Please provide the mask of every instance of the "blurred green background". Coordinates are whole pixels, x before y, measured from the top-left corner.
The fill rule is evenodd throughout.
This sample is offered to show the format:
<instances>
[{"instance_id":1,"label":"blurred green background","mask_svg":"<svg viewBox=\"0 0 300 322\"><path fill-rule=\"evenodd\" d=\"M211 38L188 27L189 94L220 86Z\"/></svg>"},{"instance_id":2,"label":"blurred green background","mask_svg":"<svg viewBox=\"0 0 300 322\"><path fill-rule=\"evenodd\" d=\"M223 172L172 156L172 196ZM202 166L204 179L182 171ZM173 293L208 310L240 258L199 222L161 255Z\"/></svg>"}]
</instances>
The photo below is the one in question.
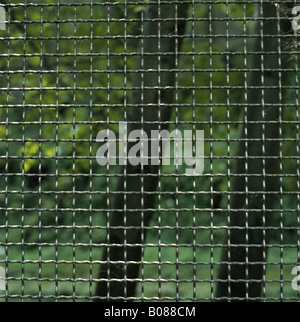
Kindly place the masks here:
<instances>
[{"instance_id":1,"label":"blurred green background","mask_svg":"<svg viewBox=\"0 0 300 322\"><path fill-rule=\"evenodd\" d=\"M136 4L124 6L125 1L106 3L102 1L81 1L65 0L61 3L53 0L36 1L31 5L13 0L8 11L11 22L6 31L0 31L0 212L0 266L7 268L8 292L0 292L0 301L11 300L55 300L66 301L74 299L85 301L93 294L100 266L101 255L106 238L107 200L112 201L119 168L112 166L108 169L99 166L94 158L99 145L95 140L97 133L108 127L117 132L119 122L124 120L124 98L129 99L137 58L138 42L133 36L139 35L141 12L146 8ZM244 95L244 55L226 54L226 27L232 36L227 39L230 53L243 52L244 46L251 46L251 39L243 37L244 29L249 33L253 32L255 5L250 2L244 6L237 2L228 5L217 3L212 5L196 3L194 12L195 22L189 22L186 34L192 36L184 40L179 64L178 83L181 88L178 92L178 108L174 109L173 122L176 114L180 121L197 121L197 129L204 130L207 139L205 147L206 163L204 175L196 180L195 187L189 178L173 175L185 173L185 167L164 167L161 182L160 212L154 216L144 250L144 262L141 274L144 279L162 279L161 283L148 281L140 284L137 296L148 298L178 298L182 300L210 300L224 239L228 204L228 167L233 167L233 162L227 162L229 145L231 157L235 155L236 141L238 137L238 121L242 118ZM282 292L284 299L299 297L291 287L292 269L299 261L299 194L297 199L299 176L297 125L289 122L299 116L296 92L290 89L283 115L282 134L285 139L282 146L282 193L277 195L278 211L274 213L273 232L266 270L265 296L277 300ZM179 124L179 130L192 129L190 124ZM207 19L210 11L216 19L209 25ZM227 22L221 18L238 18ZM124 65L127 69L125 89ZM200 88L194 91L189 88L194 85ZM124 35L125 28L129 37L125 40ZM127 55L123 55L126 40ZM230 70L228 79L226 72L228 66ZM248 20L243 22L244 12ZM209 90L210 82L215 87ZM229 85L230 91L223 87ZM193 82L193 64L195 69Z\"/></svg>"}]
</instances>

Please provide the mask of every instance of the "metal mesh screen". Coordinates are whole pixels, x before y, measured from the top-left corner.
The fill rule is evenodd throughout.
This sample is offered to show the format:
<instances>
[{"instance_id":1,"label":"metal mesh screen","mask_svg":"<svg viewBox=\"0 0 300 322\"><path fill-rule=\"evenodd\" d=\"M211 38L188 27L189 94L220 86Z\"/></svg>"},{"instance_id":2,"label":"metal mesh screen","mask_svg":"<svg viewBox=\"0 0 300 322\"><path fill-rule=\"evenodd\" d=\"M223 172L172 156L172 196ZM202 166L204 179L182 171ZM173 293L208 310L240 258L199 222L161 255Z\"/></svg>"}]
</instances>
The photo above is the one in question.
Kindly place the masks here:
<instances>
[{"instance_id":1,"label":"metal mesh screen","mask_svg":"<svg viewBox=\"0 0 300 322\"><path fill-rule=\"evenodd\" d=\"M297 34L300 9L295 1L231 0L209 1L143 0L139 1L71 0L55 0L22 1L6 0L0 7L0 269L0 301L252 301L295 301L299 299L300 246L299 79L298 45Z\"/></svg>"}]
</instances>

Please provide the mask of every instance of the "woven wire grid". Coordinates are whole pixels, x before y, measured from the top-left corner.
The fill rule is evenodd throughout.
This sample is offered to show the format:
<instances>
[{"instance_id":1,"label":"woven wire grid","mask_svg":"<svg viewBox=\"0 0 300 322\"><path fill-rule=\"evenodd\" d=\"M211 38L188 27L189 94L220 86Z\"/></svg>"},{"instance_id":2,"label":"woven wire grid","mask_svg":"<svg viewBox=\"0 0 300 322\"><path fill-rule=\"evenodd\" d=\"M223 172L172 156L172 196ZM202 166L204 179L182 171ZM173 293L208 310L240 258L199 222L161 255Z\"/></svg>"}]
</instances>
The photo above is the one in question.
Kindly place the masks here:
<instances>
[{"instance_id":1,"label":"woven wire grid","mask_svg":"<svg viewBox=\"0 0 300 322\"><path fill-rule=\"evenodd\" d=\"M298 35L291 28L291 9L297 5L297 1L224 1L163 1L39 0L34 2L2 0L6 15L6 30L0 30L0 174L0 265L5 271L5 282L0 291L0 301L92 301L96 300L175 301L258 300L267 301L298 301L300 291L296 277L300 260L300 205ZM96 140L98 132L109 129L119 135L119 122L126 122L131 129L192 130L192 156L196 151L196 130L205 130L205 168L203 174L187 175L185 164L156 167L143 166L130 168L109 164L100 167L95 157L101 144Z\"/></svg>"}]
</instances>

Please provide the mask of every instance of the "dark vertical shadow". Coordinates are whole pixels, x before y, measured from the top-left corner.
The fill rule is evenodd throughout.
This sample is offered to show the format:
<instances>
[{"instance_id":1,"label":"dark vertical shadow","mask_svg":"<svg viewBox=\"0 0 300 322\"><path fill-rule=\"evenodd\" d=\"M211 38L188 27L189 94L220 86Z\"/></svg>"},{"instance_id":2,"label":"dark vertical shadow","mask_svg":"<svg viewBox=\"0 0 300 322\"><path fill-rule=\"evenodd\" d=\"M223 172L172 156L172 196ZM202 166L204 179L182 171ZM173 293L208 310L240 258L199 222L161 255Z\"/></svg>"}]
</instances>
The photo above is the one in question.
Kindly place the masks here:
<instances>
[{"instance_id":1,"label":"dark vertical shadow","mask_svg":"<svg viewBox=\"0 0 300 322\"><path fill-rule=\"evenodd\" d=\"M263 2L263 16L257 23L256 35L260 35L256 39L251 59L248 80L246 111L243 117L244 124L242 128L237 153L237 158L232 178L231 200L229 217L230 221L222 257L222 264L219 272L216 295L216 301L257 301L261 299L263 282L265 275L264 263L266 258L269 235L265 228L270 225L277 198L272 192L278 192L279 150L280 107L284 102L283 95L283 89L278 87L280 83L285 86L290 74L285 70L291 61L291 57L279 53L286 48L286 43L280 35L287 35L291 28L288 18L279 24L278 13L281 17L285 17L286 6L277 7L271 3Z\"/></svg>"},{"instance_id":2,"label":"dark vertical shadow","mask_svg":"<svg viewBox=\"0 0 300 322\"><path fill-rule=\"evenodd\" d=\"M142 255L142 237L146 237L147 230L142 228L147 226L155 210L155 196L157 191L159 167L150 165L143 168L128 164L121 169L121 176L117 186L117 193L112 205L113 209L109 221L109 227L107 233L107 247L101 260L106 264L101 265L99 279L97 286L96 295L99 301L122 301L135 296ZM179 5L171 2L167 4L161 4L155 3L148 5L143 26L144 33L140 45L140 56L137 68L146 71L136 73L133 86L135 87L128 111L128 128L128 132L143 129L147 134L149 139L152 130L167 129L167 123L170 119L172 111L170 105L174 103L174 96L176 57L176 52L180 47L185 29L186 19L189 9L187 5ZM157 38L160 32L161 38ZM150 152L150 143L148 143Z\"/></svg>"}]
</instances>

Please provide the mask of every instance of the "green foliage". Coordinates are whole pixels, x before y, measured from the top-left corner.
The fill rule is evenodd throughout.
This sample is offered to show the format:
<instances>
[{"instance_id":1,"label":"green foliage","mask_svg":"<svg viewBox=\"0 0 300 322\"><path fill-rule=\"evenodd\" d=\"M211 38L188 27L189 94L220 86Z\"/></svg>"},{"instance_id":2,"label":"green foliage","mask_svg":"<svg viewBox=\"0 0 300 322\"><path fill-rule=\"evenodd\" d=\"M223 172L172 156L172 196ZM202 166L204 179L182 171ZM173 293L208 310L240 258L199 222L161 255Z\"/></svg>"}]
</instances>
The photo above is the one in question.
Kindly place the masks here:
<instances>
[{"instance_id":1,"label":"green foliage","mask_svg":"<svg viewBox=\"0 0 300 322\"><path fill-rule=\"evenodd\" d=\"M101 1L94 1L92 11L89 0L79 1L86 6L67 6L77 1L65 0L59 8L55 0L43 0L50 6L20 5L19 1L11 0L10 16L9 39L6 32L0 30L0 152L0 170L2 179L0 183L0 264L8 262L8 275L17 278L23 275L28 279L25 283L25 294L38 295L42 287L44 296L63 295L72 296L74 289L79 296L88 296L93 289L89 281L90 277L97 278L99 266L91 263L101 258L102 247L97 246L106 239L107 200L112 203L116 177L107 177L107 170L98 166L95 157L98 146L95 139L98 132L106 128L117 129L117 122L124 120L124 99L130 100L133 72L136 64L137 40L131 37L124 41L125 26L127 35L139 35L142 6L128 6L126 18L123 5L108 5ZM245 26L247 33L253 26L241 20L230 21L228 28L240 37L227 40L230 48L226 48L226 24L213 23L212 32L220 35L212 40L207 20L209 5L197 4L194 14L197 21L188 23L187 37L184 41L178 69L185 71L178 74L178 108L174 110L173 120L178 119L182 122L194 122L196 129L206 130L206 156L214 155L211 166L207 161L205 173L215 175L212 180L206 176L197 178L196 185L188 178L171 176L185 172L184 168L165 167L161 183L160 213L154 215L147 244L183 244L187 247L157 247L145 246L145 262L175 262L178 254L181 262L197 261L196 266L162 264L162 278L174 279L178 268L179 279L193 279L193 269L197 269L197 279L211 280L210 263L219 261L225 228L212 230L211 225L218 227L226 225L227 213L223 211L214 211L212 207L226 209L228 186L227 178L228 164L224 160L230 146L230 155L234 157L236 144L227 140L238 138L238 125L233 123L228 128L228 121L239 121L242 115L244 100L244 55L234 55L244 49L243 35ZM286 175L295 173L296 166L298 125L289 122L295 121L295 105L283 110L283 137L292 139L282 144L282 155L290 157L284 161L283 171ZM222 4L212 6L215 14L224 17L243 18L243 6L238 3L229 5L229 13ZM298 190L296 177L282 179L283 191L294 192ZM197 296L209 298L211 282L197 284ZM297 227L297 214L289 211L284 218L285 227ZM296 196L287 193L284 197L284 209L296 209ZM191 283L182 284L178 287L182 297L193 297ZM10 281L9 294L21 294L21 281ZM163 296L173 296L176 283L162 285ZM158 265L145 265L145 277L153 278ZM149 284L146 288L146 296L157 296L158 284ZM284 243L295 243L298 236L293 232L284 234ZM253 15L255 5L246 4L247 18ZM272 265L269 271L271 280L279 277ZM290 92L287 100L293 105L296 99L295 93ZM109 174L118 174L118 167L110 167ZM286 258L296 262L296 254L289 253ZM192 126L179 124L179 130L192 129ZM272 226L280 225L280 213ZM70 278L83 278L82 282L71 282ZM125 64L128 71L125 85L124 68ZM47 279L39 285L37 278ZM211 243L221 245L213 250ZM227 78L227 65L232 69ZM55 277L63 281L56 285ZM279 294L271 289L269 295Z\"/></svg>"}]
</instances>

